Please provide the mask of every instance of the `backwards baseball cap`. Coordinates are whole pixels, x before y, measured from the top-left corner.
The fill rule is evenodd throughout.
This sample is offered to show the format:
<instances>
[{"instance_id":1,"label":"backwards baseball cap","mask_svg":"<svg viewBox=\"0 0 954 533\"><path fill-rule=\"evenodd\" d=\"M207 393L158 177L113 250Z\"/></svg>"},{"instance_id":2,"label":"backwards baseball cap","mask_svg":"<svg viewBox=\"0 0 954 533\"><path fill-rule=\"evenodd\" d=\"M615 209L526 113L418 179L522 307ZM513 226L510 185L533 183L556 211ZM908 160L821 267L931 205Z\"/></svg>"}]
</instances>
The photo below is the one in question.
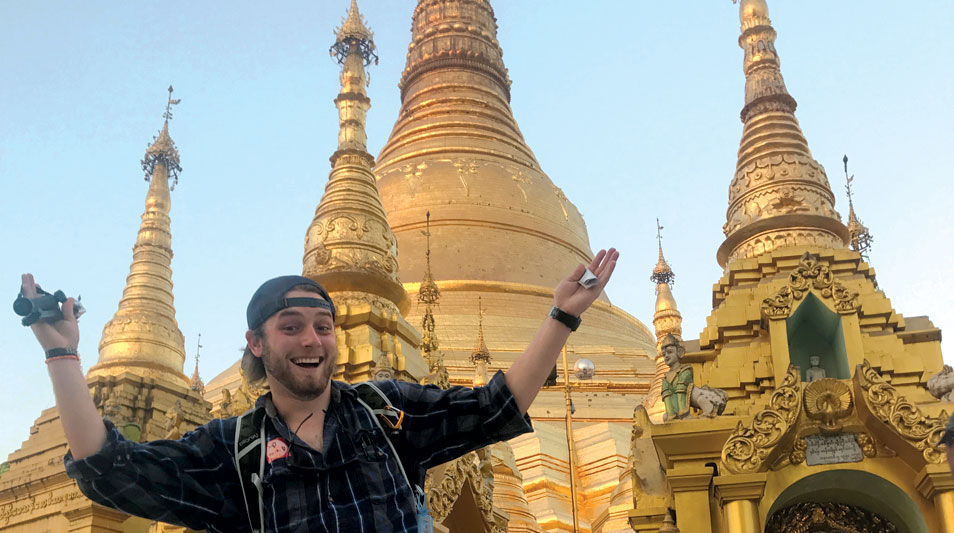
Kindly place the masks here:
<instances>
[{"instance_id":1,"label":"backwards baseball cap","mask_svg":"<svg viewBox=\"0 0 954 533\"><path fill-rule=\"evenodd\" d=\"M309 307L329 310L334 319L336 313L335 308L327 291L316 282L308 278L296 275L289 275L274 278L267 281L260 286L253 295L247 307L247 321L249 330L253 330L261 326L269 317L282 310L289 307ZM306 285L315 287L323 299L304 297L286 298L286 294L293 286Z\"/></svg>"}]
</instances>

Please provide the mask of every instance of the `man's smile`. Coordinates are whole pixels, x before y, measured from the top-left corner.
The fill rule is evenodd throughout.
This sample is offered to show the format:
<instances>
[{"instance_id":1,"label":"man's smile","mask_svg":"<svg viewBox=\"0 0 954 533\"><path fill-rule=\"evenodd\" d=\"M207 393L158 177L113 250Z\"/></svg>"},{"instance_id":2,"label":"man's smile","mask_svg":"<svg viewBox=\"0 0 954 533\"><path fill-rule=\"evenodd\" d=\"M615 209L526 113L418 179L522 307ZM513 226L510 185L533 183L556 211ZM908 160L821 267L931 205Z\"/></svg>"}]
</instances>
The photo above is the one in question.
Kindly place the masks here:
<instances>
[{"instance_id":1,"label":"man's smile","mask_svg":"<svg viewBox=\"0 0 954 533\"><path fill-rule=\"evenodd\" d=\"M300 367L305 368L317 368L324 359L323 357L308 357L306 358L295 358L291 359L291 362Z\"/></svg>"}]
</instances>

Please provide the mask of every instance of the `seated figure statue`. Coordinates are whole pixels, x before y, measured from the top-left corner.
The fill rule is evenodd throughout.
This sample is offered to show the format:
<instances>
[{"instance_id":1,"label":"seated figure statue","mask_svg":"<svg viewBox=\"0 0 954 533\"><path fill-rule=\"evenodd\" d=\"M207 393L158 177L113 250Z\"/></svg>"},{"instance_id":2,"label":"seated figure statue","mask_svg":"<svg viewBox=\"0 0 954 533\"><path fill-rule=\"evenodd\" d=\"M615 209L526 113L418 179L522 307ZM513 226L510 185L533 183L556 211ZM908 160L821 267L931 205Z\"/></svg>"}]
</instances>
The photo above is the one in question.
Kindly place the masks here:
<instances>
[{"instance_id":1,"label":"seated figure statue","mask_svg":"<svg viewBox=\"0 0 954 533\"><path fill-rule=\"evenodd\" d=\"M931 377L927 382L927 387L930 393L936 398L942 401L950 402L954 402L954 369L948 365L944 365L941 371L937 374Z\"/></svg>"},{"instance_id":2,"label":"seated figure statue","mask_svg":"<svg viewBox=\"0 0 954 533\"><path fill-rule=\"evenodd\" d=\"M811 365L810 368L806 370L805 377L805 381L810 382L826 378L826 370L820 367L820 356L816 355L812 355L809 360Z\"/></svg>"},{"instance_id":3,"label":"seated figure statue","mask_svg":"<svg viewBox=\"0 0 954 533\"><path fill-rule=\"evenodd\" d=\"M664 360L670 369L663 377L661 395L666 409L665 420L679 419L689 417L691 407L698 409L704 417L712 417L720 415L724 410L728 399L725 391L704 386L698 387L694 385L693 370L691 366L682 364L681 360L685 352L685 348L677 338L670 333L664 338L661 349Z\"/></svg>"}]
</instances>

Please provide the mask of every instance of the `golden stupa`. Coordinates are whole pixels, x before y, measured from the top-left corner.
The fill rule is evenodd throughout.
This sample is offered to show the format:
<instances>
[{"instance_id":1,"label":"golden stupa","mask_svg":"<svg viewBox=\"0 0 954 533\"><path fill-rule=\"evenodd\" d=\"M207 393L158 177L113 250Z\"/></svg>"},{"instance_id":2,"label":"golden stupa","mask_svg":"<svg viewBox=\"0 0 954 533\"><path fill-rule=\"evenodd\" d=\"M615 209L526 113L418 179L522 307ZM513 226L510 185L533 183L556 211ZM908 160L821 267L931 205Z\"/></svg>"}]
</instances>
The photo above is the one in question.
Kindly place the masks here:
<instances>
[{"instance_id":1,"label":"golden stupa","mask_svg":"<svg viewBox=\"0 0 954 533\"><path fill-rule=\"evenodd\" d=\"M485 344L494 360L480 362L491 372L507 368L525 348L552 306L552 288L579 263L586 263L593 257L584 221L576 207L543 171L522 136L510 108L510 77L503 62L492 5L486 0L420 0L413 11L411 41L400 85L402 104L389 139L380 152L374 170L383 202L400 251L400 276L411 293L425 273L425 218L429 211L433 273L442 301L434 316L440 335L444 362L452 384L470 385L474 379L473 347L475 329L480 321ZM580 480L580 526L626 524L625 511L610 511L608 488L624 470L621 458L627 454L632 410L646 394L655 371L653 334L635 318L613 305L605 295L583 316L583 324L568 343L570 361L586 356L596 364L596 378L581 385L576 395L576 456L570 458L564 424L565 404L562 384L542 392L530 409L536 432L511 441L531 511L545 530L572 530L569 465L574 465ZM410 323L418 323L424 312L422 304L413 304L407 316Z\"/></svg>"},{"instance_id":2,"label":"golden stupa","mask_svg":"<svg viewBox=\"0 0 954 533\"><path fill-rule=\"evenodd\" d=\"M180 171L179 154L169 134L171 107L180 101L172 99L171 85L163 127L143 158L142 165L149 186L129 274L117 312L105 327L99 346L99 359L86 376L93 400L101 414L112 422L127 439L138 441L175 438L209 420L210 404L200 396L201 380L196 371L191 382L184 374L185 349L183 336L176 321L173 301L171 269L172 247L169 212L171 206L170 179L174 185ZM23 446L9 457L10 469L0 482L0 531L13 533L60 532L106 532L139 533L185 532L183 528L158 524L95 504L83 496L73 480L67 477L62 462L68 446L54 406L43 411L30 430L30 436Z\"/></svg>"},{"instance_id":3,"label":"golden stupa","mask_svg":"<svg viewBox=\"0 0 954 533\"><path fill-rule=\"evenodd\" d=\"M832 531L954 533L954 481L938 442L950 411L954 373L941 367L940 332L926 317L903 318L879 288L864 256L872 238L851 210L848 227L841 222L824 169L812 157L794 114L796 102L785 88L765 0L741 0L739 45L744 49L745 103L740 116L744 124L735 176L730 183L725 240L716 255L726 271L713 290L713 310L698 340L687 340L680 365L691 365L695 390L707 385L724 393L724 411L713 412L698 398L689 418L658 422L656 402L636 409L628 477L621 478L613 502L630 501L630 527L642 532L738 533ZM677 333L678 313L667 282L658 284L657 334Z\"/></svg>"}]
</instances>

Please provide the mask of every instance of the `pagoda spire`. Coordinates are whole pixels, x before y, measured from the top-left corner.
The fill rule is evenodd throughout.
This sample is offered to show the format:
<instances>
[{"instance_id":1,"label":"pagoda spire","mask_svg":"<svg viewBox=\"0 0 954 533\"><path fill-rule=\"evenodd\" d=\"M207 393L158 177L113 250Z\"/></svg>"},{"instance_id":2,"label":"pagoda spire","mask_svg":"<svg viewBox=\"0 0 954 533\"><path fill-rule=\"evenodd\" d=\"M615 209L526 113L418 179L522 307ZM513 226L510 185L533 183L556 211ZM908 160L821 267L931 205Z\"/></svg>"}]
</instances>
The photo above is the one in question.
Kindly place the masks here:
<instances>
[{"instance_id":1,"label":"pagoda spire","mask_svg":"<svg viewBox=\"0 0 954 533\"><path fill-rule=\"evenodd\" d=\"M194 371L190 379L190 388L201 395L205 395L205 385L199 374L199 363L200 351L202 347L201 342L201 332L198 336L195 358L195 364Z\"/></svg>"},{"instance_id":2,"label":"pagoda spire","mask_svg":"<svg viewBox=\"0 0 954 533\"><path fill-rule=\"evenodd\" d=\"M854 175L849 176L847 166L848 158L845 154L843 158L844 169L846 180L846 192L849 204L849 218L848 222L849 240L852 249L860 254L865 261L868 261L868 254L874 240L868 229L857 217L853 205L853 195L851 185L854 180Z\"/></svg>"},{"instance_id":3,"label":"pagoda spire","mask_svg":"<svg viewBox=\"0 0 954 533\"><path fill-rule=\"evenodd\" d=\"M172 97L173 89L170 85L168 99L162 129L147 150L141 164L147 181L150 185L146 195L145 208L136 243L133 248L133 259L117 312L104 328L99 347L99 361L89 370L89 375L116 375L127 371L145 377L166 379L188 386L189 382L183 372L185 357L184 338L178 327L175 314L171 265L172 251L169 213L171 204L170 185L174 186L181 170L178 152L169 134L169 122L172 117L171 108L181 101Z\"/></svg>"},{"instance_id":4,"label":"pagoda spire","mask_svg":"<svg viewBox=\"0 0 954 533\"><path fill-rule=\"evenodd\" d=\"M370 102L365 90L368 81L366 67L377 61L372 34L358 10L356 2L352 0L348 14L336 32L336 40L329 52L342 67L340 78L341 90L334 101L339 111L338 148L331 157L332 168L325 191L306 234L303 274L319 282L331 293L365 294L360 298L367 300L369 296L378 297L375 301L394 306L402 313L407 311L410 301L398 277L397 249L396 240L386 217L372 171L374 159L367 151L365 124Z\"/></svg>"},{"instance_id":5,"label":"pagoda spire","mask_svg":"<svg viewBox=\"0 0 954 533\"><path fill-rule=\"evenodd\" d=\"M489 0L419 0L413 14L412 25L412 38L407 57L407 62L399 85L403 96L422 74L438 69L455 68L482 74L501 91L509 103L511 82L502 58L503 52L496 38L497 32L496 19Z\"/></svg>"},{"instance_id":6,"label":"pagoda spire","mask_svg":"<svg viewBox=\"0 0 954 533\"><path fill-rule=\"evenodd\" d=\"M489 381L488 368L491 358L490 352L485 343L483 328L483 319L484 313L482 307L482 299L478 296L478 335L476 344L471 356L471 360L475 366L475 374L473 383L474 387L486 385Z\"/></svg>"},{"instance_id":7,"label":"pagoda spire","mask_svg":"<svg viewBox=\"0 0 954 533\"><path fill-rule=\"evenodd\" d=\"M664 228L660 225L658 217L656 220L657 226L658 262L652 271L651 280L657 283L657 286L664 283L671 286L674 282L675 276L670 266L665 260L662 247L662 237L661 232Z\"/></svg>"},{"instance_id":8,"label":"pagoda spire","mask_svg":"<svg viewBox=\"0 0 954 533\"><path fill-rule=\"evenodd\" d=\"M661 232L663 228L657 219L657 237L659 252L659 258L650 278L656 285L656 301L653 322L656 339L656 354L655 358L656 370L647 395L643 403L653 420L661 420L665 412L665 408L661 400L661 386L663 378L669 369L662 356L661 346L666 336L671 334L682 342L682 317L677 307L671 288L675 278L675 274L663 256Z\"/></svg>"},{"instance_id":9,"label":"pagoda spire","mask_svg":"<svg viewBox=\"0 0 954 533\"><path fill-rule=\"evenodd\" d=\"M780 61L775 46L776 33L769 18L768 8L764 0L740 0L741 33L738 44L744 50L745 102L740 117L744 125L738 153L737 169L729 190L729 204L724 232L726 237L718 252L718 261L723 267L732 260L755 256L783 246L812 245L825 248L846 248L848 232L834 208L835 200L823 167L813 159L806 140L795 117L796 101L787 91L780 69Z\"/></svg>"},{"instance_id":10,"label":"pagoda spire","mask_svg":"<svg viewBox=\"0 0 954 533\"><path fill-rule=\"evenodd\" d=\"M421 327L422 336L421 345L421 352L428 365L430 373L424 381L445 389L449 387L449 374L444 364L443 355L438 351L439 343L435 330L436 326L433 311L433 307L437 305L440 298L440 291L433 277L430 259L431 254L430 245L430 213L429 210L426 214L425 231L426 247L425 251L426 269L424 277L420 285L418 295L418 303L424 306Z\"/></svg>"}]
</instances>

